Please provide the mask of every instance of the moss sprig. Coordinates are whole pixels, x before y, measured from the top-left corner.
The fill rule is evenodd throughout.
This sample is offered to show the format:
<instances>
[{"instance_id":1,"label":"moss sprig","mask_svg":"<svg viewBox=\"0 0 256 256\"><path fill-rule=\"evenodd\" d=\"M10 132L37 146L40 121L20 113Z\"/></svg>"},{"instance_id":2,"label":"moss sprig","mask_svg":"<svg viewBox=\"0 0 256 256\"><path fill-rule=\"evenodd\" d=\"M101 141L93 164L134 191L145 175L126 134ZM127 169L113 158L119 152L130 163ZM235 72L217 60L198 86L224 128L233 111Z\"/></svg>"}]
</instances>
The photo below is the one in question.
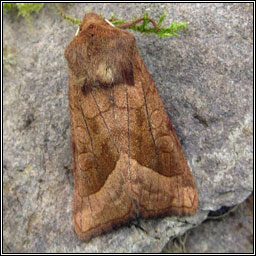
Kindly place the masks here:
<instances>
[{"instance_id":1,"label":"moss sprig","mask_svg":"<svg viewBox=\"0 0 256 256\"><path fill-rule=\"evenodd\" d=\"M56 2L55 7L58 12L62 17L63 19L67 20L73 24L76 25L74 24L79 24L83 21L80 19L76 19L69 16L65 14L65 13L62 9L59 4L57 4Z\"/></svg>"},{"instance_id":2,"label":"moss sprig","mask_svg":"<svg viewBox=\"0 0 256 256\"><path fill-rule=\"evenodd\" d=\"M139 19L129 22L119 19L115 19L113 14L110 18L110 21L115 25L118 27L123 27L124 24L129 24L128 28L141 33L155 33L157 36L164 37L178 36L178 32L187 28L187 23L185 22L174 22L169 25L169 26L165 27L161 27L162 24L166 16L164 13L159 19L158 22L154 22L154 20L150 19L148 13L146 13L143 18L144 19ZM143 21L141 25L137 25L137 21ZM153 24L153 27L148 27L149 22ZM133 22L136 21L135 23Z\"/></svg>"}]
</instances>

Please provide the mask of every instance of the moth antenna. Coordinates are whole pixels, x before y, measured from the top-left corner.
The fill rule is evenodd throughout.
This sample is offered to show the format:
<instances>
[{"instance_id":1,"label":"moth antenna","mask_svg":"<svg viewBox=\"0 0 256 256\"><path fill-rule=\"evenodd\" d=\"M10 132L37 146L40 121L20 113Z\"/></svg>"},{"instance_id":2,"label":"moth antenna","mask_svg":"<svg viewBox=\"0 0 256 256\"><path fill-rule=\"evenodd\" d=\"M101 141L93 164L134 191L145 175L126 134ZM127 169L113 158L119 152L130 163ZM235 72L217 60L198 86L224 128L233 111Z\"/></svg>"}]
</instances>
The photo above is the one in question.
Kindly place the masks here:
<instances>
[{"instance_id":1,"label":"moth antenna","mask_svg":"<svg viewBox=\"0 0 256 256\"><path fill-rule=\"evenodd\" d=\"M105 19L106 22L112 26L114 27L116 26L112 24L109 20Z\"/></svg>"}]
</instances>

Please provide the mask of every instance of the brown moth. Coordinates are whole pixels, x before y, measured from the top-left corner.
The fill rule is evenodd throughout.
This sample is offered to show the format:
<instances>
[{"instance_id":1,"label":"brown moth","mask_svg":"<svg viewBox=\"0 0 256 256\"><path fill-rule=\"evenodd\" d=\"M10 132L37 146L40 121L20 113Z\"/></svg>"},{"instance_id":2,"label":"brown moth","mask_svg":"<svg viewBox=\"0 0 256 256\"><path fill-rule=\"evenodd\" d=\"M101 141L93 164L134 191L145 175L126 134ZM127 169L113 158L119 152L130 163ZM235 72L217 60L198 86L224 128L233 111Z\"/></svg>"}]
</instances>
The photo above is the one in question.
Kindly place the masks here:
<instances>
[{"instance_id":1,"label":"brown moth","mask_svg":"<svg viewBox=\"0 0 256 256\"><path fill-rule=\"evenodd\" d=\"M93 237L126 223L138 217L147 218L176 215L180 216L191 215L196 212L198 201L197 191L189 168L176 134L165 110L161 99L149 73L138 52L134 36L123 29L111 26L106 20L93 13L85 15L78 33L67 47L65 53L69 68L69 102L72 137L72 143L75 187L74 191L73 212L74 227L79 238L88 241Z\"/></svg>"}]
</instances>

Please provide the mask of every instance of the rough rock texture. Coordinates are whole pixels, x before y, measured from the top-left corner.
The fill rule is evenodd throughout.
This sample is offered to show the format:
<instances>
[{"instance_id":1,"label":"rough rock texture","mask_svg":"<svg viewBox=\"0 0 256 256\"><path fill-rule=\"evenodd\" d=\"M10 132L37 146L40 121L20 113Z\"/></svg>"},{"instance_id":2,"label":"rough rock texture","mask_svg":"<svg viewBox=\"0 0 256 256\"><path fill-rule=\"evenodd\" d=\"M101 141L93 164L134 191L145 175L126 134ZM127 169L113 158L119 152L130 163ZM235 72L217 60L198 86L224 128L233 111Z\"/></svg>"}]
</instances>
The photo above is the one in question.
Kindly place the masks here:
<instances>
[{"instance_id":1,"label":"rough rock texture","mask_svg":"<svg viewBox=\"0 0 256 256\"><path fill-rule=\"evenodd\" d=\"M84 13L90 10L109 17L112 12L125 19L142 16L147 11L151 17L158 18L164 11L167 16L165 25L173 21L189 21L188 29L177 38L159 38L154 35L135 34L139 51L158 88L189 162L199 193L199 207L197 216L188 218L167 218L156 220L142 220L85 243L78 240L73 229L72 213L73 184L68 103L68 69L63 54L65 48L74 35L77 28L61 18L52 4L48 4L39 14L31 16L31 26L27 25L24 19L13 14L4 13L4 44L11 53L6 56L3 81L3 131L4 147L3 162L3 236L4 252L160 252L170 237L178 235L199 224L206 218L209 210L215 210L224 205L229 206L242 202L253 190L253 109L253 4L231 3L207 4L169 4L132 4L75 4L66 11L75 18L82 18Z\"/></svg>"},{"instance_id":2,"label":"rough rock texture","mask_svg":"<svg viewBox=\"0 0 256 256\"><path fill-rule=\"evenodd\" d=\"M228 210L231 213L226 212L225 217L219 217L215 216L213 219L209 219L197 227L187 232L180 238L176 238L168 243L162 252L167 253L217 253L221 254L226 253L254 253L254 225L253 196L250 196L247 200L238 205ZM213 213L219 213L229 207L223 207Z\"/></svg>"}]
</instances>

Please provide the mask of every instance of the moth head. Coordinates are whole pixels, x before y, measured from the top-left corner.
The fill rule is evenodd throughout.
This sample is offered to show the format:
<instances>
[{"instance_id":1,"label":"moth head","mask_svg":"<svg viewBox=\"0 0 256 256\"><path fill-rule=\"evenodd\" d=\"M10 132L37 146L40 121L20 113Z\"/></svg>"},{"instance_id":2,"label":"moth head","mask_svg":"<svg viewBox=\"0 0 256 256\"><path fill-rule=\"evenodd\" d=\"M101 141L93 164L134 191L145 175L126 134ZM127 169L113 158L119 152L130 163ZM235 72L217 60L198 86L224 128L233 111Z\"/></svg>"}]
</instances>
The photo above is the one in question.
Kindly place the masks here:
<instances>
[{"instance_id":1,"label":"moth head","mask_svg":"<svg viewBox=\"0 0 256 256\"><path fill-rule=\"evenodd\" d=\"M80 25L78 33L67 47L65 51L65 57L68 62L69 68L76 82L82 87L108 87L116 84L125 83L130 85L134 85L133 69L133 65L136 47L135 39L133 35L121 29L112 26L97 14L91 13L85 16L82 23Z\"/></svg>"}]
</instances>

